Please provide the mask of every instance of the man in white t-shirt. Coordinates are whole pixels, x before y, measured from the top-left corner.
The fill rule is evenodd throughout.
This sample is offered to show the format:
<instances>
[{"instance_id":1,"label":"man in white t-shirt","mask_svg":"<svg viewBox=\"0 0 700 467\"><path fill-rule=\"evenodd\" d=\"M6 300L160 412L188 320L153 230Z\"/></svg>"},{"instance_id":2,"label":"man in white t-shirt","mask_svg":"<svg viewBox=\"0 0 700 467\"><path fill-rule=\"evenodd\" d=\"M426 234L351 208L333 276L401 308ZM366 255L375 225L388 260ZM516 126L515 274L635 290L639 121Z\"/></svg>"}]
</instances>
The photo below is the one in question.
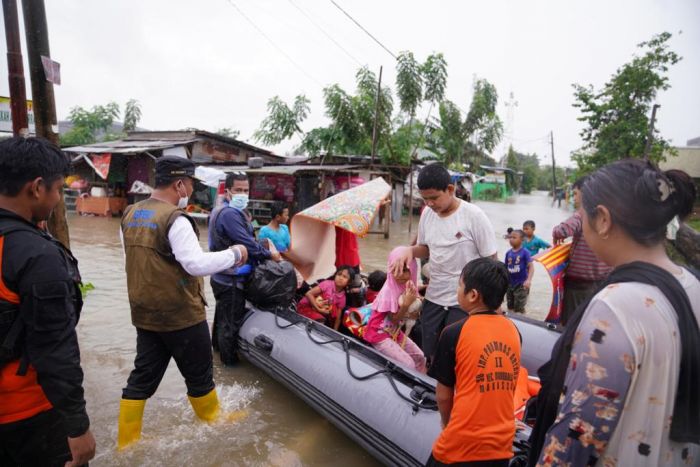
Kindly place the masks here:
<instances>
[{"instance_id":1,"label":"man in white t-shirt","mask_svg":"<svg viewBox=\"0 0 700 467\"><path fill-rule=\"evenodd\" d=\"M444 327L467 316L458 306L457 293L459 277L464 266L472 260L481 257L496 257L497 250L495 233L491 222L480 208L455 197L455 187L446 168L439 164L431 164L421 170L418 177L418 189L426 205L419 222L417 245L406 249L405 255L392 265L392 271L401 271L412 258L426 259L430 257L430 279L421 317L422 333L422 349L430 361L434 353L440 333Z\"/></svg>"}]
</instances>

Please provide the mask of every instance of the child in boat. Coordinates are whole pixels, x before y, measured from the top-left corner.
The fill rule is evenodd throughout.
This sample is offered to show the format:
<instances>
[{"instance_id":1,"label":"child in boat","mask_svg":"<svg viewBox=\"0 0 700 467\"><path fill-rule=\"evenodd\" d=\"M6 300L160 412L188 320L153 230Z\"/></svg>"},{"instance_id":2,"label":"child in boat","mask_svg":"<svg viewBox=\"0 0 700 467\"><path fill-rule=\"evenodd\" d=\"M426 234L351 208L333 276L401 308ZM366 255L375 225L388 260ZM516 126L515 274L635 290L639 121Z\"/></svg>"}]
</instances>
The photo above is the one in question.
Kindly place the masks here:
<instances>
[{"instance_id":1,"label":"child in boat","mask_svg":"<svg viewBox=\"0 0 700 467\"><path fill-rule=\"evenodd\" d=\"M453 464L470 465L508 466L508 461L512 456L512 445L515 433L514 418L514 393L519 376L521 347L519 333L513 322L498 312L509 284L508 272L504 264L490 258L479 258L468 263L463 270L459 281L458 296L459 305L470 316L445 328L440 336L435 357L429 372L437 381L436 394L443 430L434 444L427 466L440 466Z\"/></svg>"},{"instance_id":2,"label":"child in boat","mask_svg":"<svg viewBox=\"0 0 700 467\"><path fill-rule=\"evenodd\" d=\"M512 249L506 253L505 260L510 280L510 285L507 292L507 305L509 311L514 311L518 313L525 313L525 307L527 302L534 270L534 266L529 251L523 247L524 232L521 230L513 230L510 236L510 242Z\"/></svg>"},{"instance_id":3,"label":"child in boat","mask_svg":"<svg viewBox=\"0 0 700 467\"><path fill-rule=\"evenodd\" d=\"M415 285L417 278L417 262L413 259L406 268L398 275L392 273L388 274L385 283L372 306L372 312L363 338L381 353L409 368L422 373L426 371L426 360L422 351L401 329L404 320L417 318L420 311L421 302ZM400 257L405 247L397 247L389 254L388 265L390 265Z\"/></svg>"},{"instance_id":4,"label":"child in boat","mask_svg":"<svg viewBox=\"0 0 700 467\"><path fill-rule=\"evenodd\" d=\"M548 243L539 237L535 235L535 222L532 220L527 220L523 223L523 227L522 229L525 235L523 243L523 247L528 250L531 255L532 256L536 255L541 249L546 249L551 248L551 244Z\"/></svg>"},{"instance_id":5,"label":"child in boat","mask_svg":"<svg viewBox=\"0 0 700 467\"><path fill-rule=\"evenodd\" d=\"M367 303L370 304L374 302L378 294L384 285L386 281L387 277L386 273L380 270L375 270L369 275L368 280L368 286L365 298Z\"/></svg>"},{"instance_id":6,"label":"child in boat","mask_svg":"<svg viewBox=\"0 0 700 467\"><path fill-rule=\"evenodd\" d=\"M297 309L298 313L311 319L329 325L333 324L336 330L340 322L339 318L346 305L346 290L348 286L354 278L355 273L351 266L343 265L338 268L335 273L333 279L324 280L308 291L299 303Z\"/></svg>"}]
</instances>

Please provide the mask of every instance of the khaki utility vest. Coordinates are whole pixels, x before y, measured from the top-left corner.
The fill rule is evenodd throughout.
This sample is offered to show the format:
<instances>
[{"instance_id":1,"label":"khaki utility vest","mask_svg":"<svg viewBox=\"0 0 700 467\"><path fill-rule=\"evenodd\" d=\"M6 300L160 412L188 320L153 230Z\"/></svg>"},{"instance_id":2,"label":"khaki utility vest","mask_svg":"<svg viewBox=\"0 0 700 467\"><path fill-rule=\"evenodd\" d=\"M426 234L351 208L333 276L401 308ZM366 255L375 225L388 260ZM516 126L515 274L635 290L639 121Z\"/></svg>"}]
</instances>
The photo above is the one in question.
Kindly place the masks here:
<instances>
[{"instance_id":1,"label":"khaki utility vest","mask_svg":"<svg viewBox=\"0 0 700 467\"><path fill-rule=\"evenodd\" d=\"M168 233L173 223L178 217L183 216L191 222L198 237L199 232L193 219L173 205L151 198L127 207L121 222L126 258L127 285L133 326L150 331L165 332L180 330L200 323L206 319L203 279L189 275L175 259L168 238Z\"/></svg>"}]
</instances>

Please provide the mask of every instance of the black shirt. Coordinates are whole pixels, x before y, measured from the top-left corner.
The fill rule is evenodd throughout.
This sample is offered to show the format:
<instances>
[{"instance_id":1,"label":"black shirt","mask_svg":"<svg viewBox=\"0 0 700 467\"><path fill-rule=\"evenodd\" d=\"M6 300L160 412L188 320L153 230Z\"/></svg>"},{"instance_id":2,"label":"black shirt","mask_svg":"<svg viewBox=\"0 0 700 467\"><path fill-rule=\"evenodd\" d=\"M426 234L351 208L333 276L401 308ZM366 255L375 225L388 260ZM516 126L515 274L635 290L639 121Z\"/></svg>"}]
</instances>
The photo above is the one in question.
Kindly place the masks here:
<instances>
[{"instance_id":1,"label":"black shirt","mask_svg":"<svg viewBox=\"0 0 700 467\"><path fill-rule=\"evenodd\" d=\"M80 311L75 279L71 274L71 266L61 248L51 239L36 233L24 231L15 231L5 236L2 260L2 280L8 288L20 296L20 317L24 322L24 332L20 339L21 351L28 362L36 370L38 382L50 402L63 418L70 438L85 434L89 427L89 420L85 406L84 391L82 386L83 378L78 341L75 329ZM10 211L0 209L0 223L11 222L20 222L35 229L34 225Z\"/></svg>"}]
</instances>

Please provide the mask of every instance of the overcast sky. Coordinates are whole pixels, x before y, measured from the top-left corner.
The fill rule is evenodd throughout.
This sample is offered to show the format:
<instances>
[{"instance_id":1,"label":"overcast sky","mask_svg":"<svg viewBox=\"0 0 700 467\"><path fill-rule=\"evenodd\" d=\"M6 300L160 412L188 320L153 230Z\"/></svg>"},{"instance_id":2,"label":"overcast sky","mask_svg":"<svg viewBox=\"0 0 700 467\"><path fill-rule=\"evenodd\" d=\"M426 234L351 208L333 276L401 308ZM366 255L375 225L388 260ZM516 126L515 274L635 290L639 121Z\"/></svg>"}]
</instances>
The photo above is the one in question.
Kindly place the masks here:
<instances>
[{"instance_id":1,"label":"overcast sky","mask_svg":"<svg viewBox=\"0 0 700 467\"><path fill-rule=\"evenodd\" d=\"M98 0L46 0L52 57L61 63L62 85L55 87L59 119L65 119L73 105L89 107L115 100L121 107L130 97L139 100L144 114L140 126L153 130L169 130L193 127L214 131L227 126L241 131L241 139L252 141L252 135L265 115L267 98L277 95L290 102L296 94L305 93L311 100L311 115L303 125L305 130L327 123L322 102L322 86L337 82L349 91L354 88L354 74L361 63L375 70L384 65L384 83L395 89L395 60L337 9L329 0ZM572 105L572 82L601 86L618 67L630 59L638 43L664 30L674 33L670 47L684 58L670 72L671 89L659 96L658 128L677 145L685 145L686 140L700 135L700 3L696 0L662 1L642 0L608 1L421 1L335 0L395 53L410 49L421 62L433 51L445 53L449 73L447 97L468 110L474 75L494 82L499 92L499 112L506 125L510 120L504 104L512 91L518 104L512 118L512 140L516 149L549 157L548 133L553 130L557 164L569 164L569 153L580 146L578 112ZM236 10L238 6L277 46L273 46ZM299 142L297 138L274 148L279 154L292 149ZM331 34L346 51L333 44L315 24ZM1 80L0 94L9 95L7 80ZM0 59L2 76L7 76L7 62Z\"/></svg>"}]
</instances>

